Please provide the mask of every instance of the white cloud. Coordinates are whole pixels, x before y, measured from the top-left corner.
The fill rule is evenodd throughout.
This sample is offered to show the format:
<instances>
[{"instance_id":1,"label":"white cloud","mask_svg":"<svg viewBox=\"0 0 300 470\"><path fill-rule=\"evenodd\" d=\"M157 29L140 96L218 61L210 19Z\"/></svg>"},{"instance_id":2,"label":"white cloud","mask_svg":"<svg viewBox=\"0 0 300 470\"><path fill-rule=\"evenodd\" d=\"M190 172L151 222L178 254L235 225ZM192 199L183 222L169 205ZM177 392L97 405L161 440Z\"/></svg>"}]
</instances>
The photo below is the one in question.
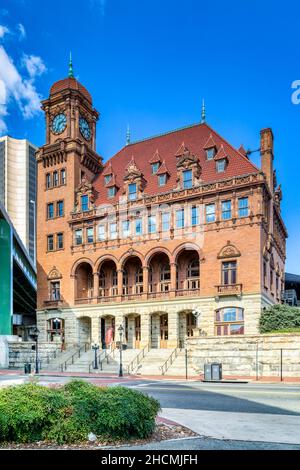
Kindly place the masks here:
<instances>
[{"instance_id":1,"label":"white cloud","mask_svg":"<svg viewBox=\"0 0 300 470\"><path fill-rule=\"evenodd\" d=\"M5 26L4 25L0 25L0 38L3 38L5 34L9 33L9 29Z\"/></svg>"},{"instance_id":2,"label":"white cloud","mask_svg":"<svg viewBox=\"0 0 300 470\"><path fill-rule=\"evenodd\" d=\"M41 75L46 72L46 67L41 58L41 57L37 56L24 54L22 59L22 63L26 68L30 77L34 78Z\"/></svg>"},{"instance_id":3,"label":"white cloud","mask_svg":"<svg viewBox=\"0 0 300 470\"><path fill-rule=\"evenodd\" d=\"M24 25L20 23L17 25L17 29L19 32L19 40L22 40L26 38L26 31L24 26L22 26Z\"/></svg>"},{"instance_id":4,"label":"white cloud","mask_svg":"<svg viewBox=\"0 0 300 470\"><path fill-rule=\"evenodd\" d=\"M95 7L99 9L100 13L103 15L105 15L106 0L90 0L90 3L91 7Z\"/></svg>"},{"instance_id":5,"label":"white cloud","mask_svg":"<svg viewBox=\"0 0 300 470\"><path fill-rule=\"evenodd\" d=\"M30 78L27 79L21 76L21 75L14 64L13 60L7 53L3 46L0 45L0 133L6 132L7 128L4 117L8 114L7 108L8 110L9 101L14 100L17 104L24 118L27 119L32 117L41 111L40 108L40 102L41 98L36 89L34 82L34 78L44 72L46 68L40 58L35 56L26 56L31 67L27 68Z\"/></svg>"}]
</instances>

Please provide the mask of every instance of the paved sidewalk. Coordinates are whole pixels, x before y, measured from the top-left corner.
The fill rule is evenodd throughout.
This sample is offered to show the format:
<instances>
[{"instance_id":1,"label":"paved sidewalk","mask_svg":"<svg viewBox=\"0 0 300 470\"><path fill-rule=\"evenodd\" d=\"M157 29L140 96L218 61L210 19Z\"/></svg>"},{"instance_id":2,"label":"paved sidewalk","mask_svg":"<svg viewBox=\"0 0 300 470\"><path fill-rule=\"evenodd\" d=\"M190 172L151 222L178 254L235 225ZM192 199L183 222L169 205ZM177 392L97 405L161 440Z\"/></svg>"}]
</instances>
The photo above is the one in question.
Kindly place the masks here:
<instances>
[{"instance_id":1,"label":"paved sidewalk","mask_svg":"<svg viewBox=\"0 0 300 470\"><path fill-rule=\"evenodd\" d=\"M163 408L160 414L163 417L174 421L192 430L201 436L215 439L236 440L279 443L290 444L300 444L300 416L295 416L286 414L268 414L256 413L215 411L202 410L167 408Z\"/></svg>"}]
</instances>

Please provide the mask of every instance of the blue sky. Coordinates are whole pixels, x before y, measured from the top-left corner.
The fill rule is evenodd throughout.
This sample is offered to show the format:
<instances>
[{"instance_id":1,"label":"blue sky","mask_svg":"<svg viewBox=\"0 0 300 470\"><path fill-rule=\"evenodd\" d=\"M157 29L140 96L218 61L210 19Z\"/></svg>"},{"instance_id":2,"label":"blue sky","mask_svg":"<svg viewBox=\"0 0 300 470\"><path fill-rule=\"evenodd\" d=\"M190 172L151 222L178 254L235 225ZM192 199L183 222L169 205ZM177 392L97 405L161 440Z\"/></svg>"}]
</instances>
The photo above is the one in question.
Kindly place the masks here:
<instances>
[{"instance_id":1,"label":"blue sky","mask_svg":"<svg viewBox=\"0 0 300 470\"><path fill-rule=\"evenodd\" d=\"M0 130L15 137L27 138L37 145L44 143L44 120L39 108L39 99L47 97L51 84L67 75L69 50L72 50L75 75L92 94L95 106L102 116L98 125L97 150L106 160L125 143L126 127L129 122L133 140L174 129L200 120L202 97L206 98L207 122L237 147L242 143L247 148L255 149L259 147L259 130L264 127L272 127L275 137L275 161L278 182L282 184L283 194L282 211L289 233L288 245L287 271L300 273L300 227L299 152L300 104L292 104L292 82L300 79L299 19L300 5L295 1L286 2L262 1L223 1L205 2L193 0L65 0L60 2L33 0L1 0L0 9ZM259 163L259 154L254 154L253 161Z\"/></svg>"}]
</instances>

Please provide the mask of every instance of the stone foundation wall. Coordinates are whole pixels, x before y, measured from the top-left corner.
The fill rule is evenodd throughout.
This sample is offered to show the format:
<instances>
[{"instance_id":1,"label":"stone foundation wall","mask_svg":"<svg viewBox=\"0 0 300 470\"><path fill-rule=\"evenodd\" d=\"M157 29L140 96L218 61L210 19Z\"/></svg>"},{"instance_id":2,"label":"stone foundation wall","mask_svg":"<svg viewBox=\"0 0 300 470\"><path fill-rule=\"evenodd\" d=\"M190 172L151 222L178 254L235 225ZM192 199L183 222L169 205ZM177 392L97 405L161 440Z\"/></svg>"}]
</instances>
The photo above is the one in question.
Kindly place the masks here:
<instances>
[{"instance_id":1,"label":"stone foundation wall","mask_svg":"<svg viewBox=\"0 0 300 470\"><path fill-rule=\"evenodd\" d=\"M9 356L9 368L23 368L26 362L33 364L35 363L35 350L31 348L35 347L35 342L8 342ZM52 359L60 352L61 348L60 344L52 343L38 343L38 356L42 366Z\"/></svg>"},{"instance_id":2,"label":"stone foundation wall","mask_svg":"<svg viewBox=\"0 0 300 470\"><path fill-rule=\"evenodd\" d=\"M192 337L187 340L187 345L190 363L199 374L203 374L205 363L217 362L222 364L223 377L249 377L257 379L271 377L281 379L281 372L283 378L300 378L300 334L266 335L253 335L213 337Z\"/></svg>"}]
</instances>

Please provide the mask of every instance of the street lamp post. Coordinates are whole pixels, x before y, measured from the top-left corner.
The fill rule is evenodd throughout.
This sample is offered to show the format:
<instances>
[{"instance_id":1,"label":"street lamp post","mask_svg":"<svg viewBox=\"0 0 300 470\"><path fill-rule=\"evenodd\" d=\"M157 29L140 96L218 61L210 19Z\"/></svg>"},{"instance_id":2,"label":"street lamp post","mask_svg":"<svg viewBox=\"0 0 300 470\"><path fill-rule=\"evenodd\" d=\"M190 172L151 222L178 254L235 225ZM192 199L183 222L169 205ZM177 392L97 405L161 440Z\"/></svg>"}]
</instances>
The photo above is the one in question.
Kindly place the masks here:
<instances>
[{"instance_id":1,"label":"street lamp post","mask_svg":"<svg viewBox=\"0 0 300 470\"><path fill-rule=\"evenodd\" d=\"M93 346L92 344L92 349L93 349L95 354L94 363L94 369L98 369L97 353L97 352L99 349L99 345L95 343L94 344Z\"/></svg>"},{"instance_id":2,"label":"street lamp post","mask_svg":"<svg viewBox=\"0 0 300 470\"><path fill-rule=\"evenodd\" d=\"M118 329L120 339L119 341L120 359L119 377L123 377L123 372L122 355L122 345L123 335L124 329L122 325L120 325Z\"/></svg>"},{"instance_id":3,"label":"street lamp post","mask_svg":"<svg viewBox=\"0 0 300 470\"><path fill-rule=\"evenodd\" d=\"M35 373L38 374L39 372L38 355L38 336L40 332L37 327L34 327L33 331L31 335L36 343L35 353Z\"/></svg>"}]
</instances>

